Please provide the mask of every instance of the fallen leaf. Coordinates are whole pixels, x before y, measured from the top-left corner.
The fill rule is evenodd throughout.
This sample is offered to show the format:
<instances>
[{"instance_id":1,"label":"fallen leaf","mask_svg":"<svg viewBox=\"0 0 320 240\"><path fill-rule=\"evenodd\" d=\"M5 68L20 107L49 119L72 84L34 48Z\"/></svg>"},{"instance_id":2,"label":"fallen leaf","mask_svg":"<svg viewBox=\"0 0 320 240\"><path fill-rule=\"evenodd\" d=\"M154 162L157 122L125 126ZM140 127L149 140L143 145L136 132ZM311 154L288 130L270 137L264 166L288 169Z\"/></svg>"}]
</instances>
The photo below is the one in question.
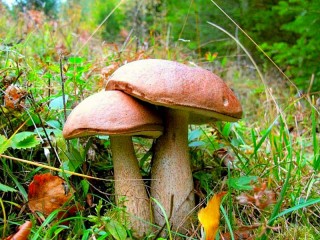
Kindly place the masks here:
<instances>
[{"instance_id":1,"label":"fallen leaf","mask_svg":"<svg viewBox=\"0 0 320 240\"><path fill-rule=\"evenodd\" d=\"M32 226L32 222L30 221L26 221L25 223L20 226L19 225L18 231L14 234L11 235L4 239L7 240L27 240L29 235L31 231Z\"/></svg>"},{"instance_id":2,"label":"fallen leaf","mask_svg":"<svg viewBox=\"0 0 320 240\"><path fill-rule=\"evenodd\" d=\"M219 227L220 217L220 204L222 197L227 193L225 192L221 192L216 194L209 200L209 201L206 207L201 209L198 213L198 218L205 232L206 240L214 240L217 233Z\"/></svg>"},{"instance_id":3,"label":"fallen leaf","mask_svg":"<svg viewBox=\"0 0 320 240\"><path fill-rule=\"evenodd\" d=\"M258 223L254 224L245 226L241 226L237 229L233 231L233 237L232 239L231 233L227 232L223 233L221 233L220 238L221 236L221 240L232 240L230 239L239 240L252 240L256 238L253 234L253 230L257 229L257 228L261 227L261 223Z\"/></svg>"},{"instance_id":4,"label":"fallen leaf","mask_svg":"<svg viewBox=\"0 0 320 240\"><path fill-rule=\"evenodd\" d=\"M224 148L221 148L217 150L213 153L214 156L220 160L222 160L224 165L229 168L232 169L236 168L235 167L235 156L232 155L228 150Z\"/></svg>"},{"instance_id":5,"label":"fallen leaf","mask_svg":"<svg viewBox=\"0 0 320 240\"><path fill-rule=\"evenodd\" d=\"M244 205L251 204L255 206L260 209L264 209L270 205L275 203L276 201L276 196L275 192L272 191L267 189L267 183L262 181L261 185L253 186L253 194L251 194L243 193L236 198L239 202L239 203Z\"/></svg>"},{"instance_id":6,"label":"fallen leaf","mask_svg":"<svg viewBox=\"0 0 320 240\"><path fill-rule=\"evenodd\" d=\"M86 201L89 207L92 207L93 205L93 196L91 194L87 194L86 197Z\"/></svg>"},{"instance_id":7,"label":"fallen leaf","mask_svg":"<svg viewBox=\"0 0 320 240\"><path fill-rule=\"evenodd\" d=\"M252 240L254 239L251 235L250 231L246 230L248 231L240 231L236 230L238 231L233 232L234 240ZM232 238L230 233L223 233L221 236L221 240L231 240Z\"/></svg>"},{"instance_id":8,"label":"fallen leaf","mask_svg":"<svg viewBox=\"0 0 320 240\"><path fill-rule=\"evenodd\" d=\"M49 173L35 175L33 181L30 183L28 193L28 206L32 212L40 212L47 216L52 212L57 209L67 209L62 207L72 198L74 192L73 188L69 186L67 182L66 182L61 178L57 176L53 176L53 175Z\"/></svg>"},{"instance_id":9,"label":"fallen leaf","mask_svg":"<svg viewBox=\"0 0 320 240\"><path fill-rule=\"evenodd\" d=\"M25 99L27 95L27 92L24 90L13 84L12 84L6 88L4 98L4 106L7 108L17 110L22 110L24 107L25 109Z\"/></svg>"}]
</instances>

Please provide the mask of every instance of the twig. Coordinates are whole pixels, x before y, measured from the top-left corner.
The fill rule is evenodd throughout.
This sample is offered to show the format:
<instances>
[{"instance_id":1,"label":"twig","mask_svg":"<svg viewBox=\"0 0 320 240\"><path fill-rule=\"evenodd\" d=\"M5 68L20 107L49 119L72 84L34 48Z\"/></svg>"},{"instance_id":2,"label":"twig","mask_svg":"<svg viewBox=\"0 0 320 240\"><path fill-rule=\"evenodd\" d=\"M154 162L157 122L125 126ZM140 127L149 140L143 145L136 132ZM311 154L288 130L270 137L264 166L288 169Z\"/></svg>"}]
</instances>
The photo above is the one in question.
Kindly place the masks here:
<instances>
[{"instance_id":1,"label":"twig","mask_svg":"<svg viewBox=\"0 0 320 240\"><path fill-rule=\"evenodd\" d=\"M60 74L61 82L62 96L63 104L64 120L65 123L67 116L66 112L66 108L65 91L65 87L64 89L65 83L65 79L63 75L62 59L62 55L60 55L60 60L59 58L60 66Z\"/></svg>"}]
</instances>

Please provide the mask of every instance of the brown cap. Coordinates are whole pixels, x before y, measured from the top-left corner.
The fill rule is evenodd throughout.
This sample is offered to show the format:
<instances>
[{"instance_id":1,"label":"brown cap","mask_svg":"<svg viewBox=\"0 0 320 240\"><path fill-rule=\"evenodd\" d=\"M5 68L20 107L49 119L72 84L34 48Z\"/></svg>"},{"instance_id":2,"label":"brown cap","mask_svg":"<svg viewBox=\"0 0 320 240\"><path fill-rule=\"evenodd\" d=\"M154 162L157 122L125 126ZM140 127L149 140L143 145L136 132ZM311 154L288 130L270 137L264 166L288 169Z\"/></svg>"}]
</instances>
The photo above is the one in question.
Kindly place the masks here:
<instances>
[{"instance_id":1,"label":"brown cap","mask_svg":"<svg viewBox=\"0 0 320 240\"><path fill-rule=\"evenodd\" d=\"M68 139L85 136L94 135L132 135L143 136L153 138L159 137L163 132L162 120L152 106L142 102L120 91L101 91L87 98L74 108L68 117L63 129L63 134L64 138Z\"/></svg>"},{"instance_id":2,"label":"brown cap","mask_svg":"<svg viewBox=\"0 0 320 240\"><path fill-rule=\"evenodd\" d=\"M190 112L190 122L196 123L200 123L212 120L236 121L242 117L242 109L239 101L231 89L225 84L223 80L211 72L199 67L190 67L183 64L172 61L156 59L147 59L131 62L121 67L114 72L107 81L106 86L106 90L120 90L144 101L157 105L178 109L185 110Z\"/></svg>"}]
</instances>

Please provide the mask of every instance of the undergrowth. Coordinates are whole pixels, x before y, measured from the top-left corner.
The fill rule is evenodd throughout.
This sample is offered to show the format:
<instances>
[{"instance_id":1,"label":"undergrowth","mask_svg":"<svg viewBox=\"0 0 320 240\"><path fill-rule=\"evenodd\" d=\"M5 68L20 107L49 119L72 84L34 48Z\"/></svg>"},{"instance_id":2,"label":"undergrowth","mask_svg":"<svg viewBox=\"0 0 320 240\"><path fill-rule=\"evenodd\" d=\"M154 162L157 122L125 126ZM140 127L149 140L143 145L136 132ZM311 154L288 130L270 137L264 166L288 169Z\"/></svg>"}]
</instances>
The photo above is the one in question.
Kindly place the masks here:
<instances>
[{"instance_id":1,"label":"undergrowth","mask_svg":"<svg viewBox=\"0 0 320 240\"><path fill-rule=\"evenodd\" d=\"M316 95L301 94L280 75L271 70L265 72L266 85L263 85L249 61L235 62L208 54L202 57L190 52L179 43L173 43L169 48L160 37L147 39L154 44L147 48L137 45L134 37L114 43L104 42L96 35L89 39L91 33L81 26L80 12L69 9L68 20L49 20L39 12L26 12L15 19L7 12L0 16L0 77L1 81L0 148L1 159L0 170L0 238L5 238L27 219L33 222L30 239L111 239L116 230L118 239L132 238L130 230L120 216L124 209L114 204L114 199L112 163L108 137L83 138L66 142L62 136L62 129L67 115L81 100L103 88L101 70L106 77L118 67L130 61L145 58L168 58L191 65L198 65L211 70L224 78L240 99L244 110L243 119L235 123L218 123L199 126L190 126L189 141L196 195L198 206L191 215L195 223L185 237L191 239L200 239L201 232L196 213L214 193L224 191L228 193L223 200L221 209L220 238L231 239L316 239L320 232L320 203L319 106ZM28 209L26 204L28 200L27 189L34 175L50 171L67 179L76 189L75 200L83 206L76 215L68 218L69 224L65 225L62 220L55 219L58 213L53 211L42 223ZM150 184L151 141L135 138L134 142L142 173L149 187ZM98 178L105 180L88 179L65 172L57 172L47 167L49 166ZM6 89L12 84L19 89L5 102ZM156 231L145 239L155 239ZM9 107L10 100L14 105L13 109ZM20 158L30 162L20 162Z\"/></svg>"}]
</instances>

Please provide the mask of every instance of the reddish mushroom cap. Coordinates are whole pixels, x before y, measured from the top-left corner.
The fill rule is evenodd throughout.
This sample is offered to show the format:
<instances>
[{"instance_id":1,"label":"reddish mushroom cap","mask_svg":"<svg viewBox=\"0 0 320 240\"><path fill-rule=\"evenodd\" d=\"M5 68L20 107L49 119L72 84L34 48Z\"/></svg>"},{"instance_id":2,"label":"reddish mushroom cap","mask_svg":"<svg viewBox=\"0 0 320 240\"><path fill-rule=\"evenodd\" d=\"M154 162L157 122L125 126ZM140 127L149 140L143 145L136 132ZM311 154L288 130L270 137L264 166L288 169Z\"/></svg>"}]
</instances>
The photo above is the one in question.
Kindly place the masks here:
<instances>
[{"instance_id":1,"label":"reddish mushroom cap","mask_svg":"<svg viewBox=\"0 0 320 240\"><path fill-rule=\"evenodd\" d=\"M72 110L64 126L63 133L64 138L69 139L78 137L101 134L102 135L132 135L143 136L153 138L159 137L163 132L162 120L157 112L151 106L136 99L120 91L102 91L92 95L84 100Z\"/></svg>"},{"instance_id":2,"label":"reddish mushroom cap","mask_svg":"<svg viewBox=\"0 0 320 240\"><path fill-rule=\"evenodd\" d=\"M131 62L125 65L116 70L106 82L106 90L120 90L144 101L157 105L188 111L190 112L190 122L200 123L210 121L210 119L217 120L236 121L242 117L242 109L239 101L231 89L217 76L209 71L199 67L191 67L177 62L157 59L148 59Z\"/></svg>"}]
</instances>

